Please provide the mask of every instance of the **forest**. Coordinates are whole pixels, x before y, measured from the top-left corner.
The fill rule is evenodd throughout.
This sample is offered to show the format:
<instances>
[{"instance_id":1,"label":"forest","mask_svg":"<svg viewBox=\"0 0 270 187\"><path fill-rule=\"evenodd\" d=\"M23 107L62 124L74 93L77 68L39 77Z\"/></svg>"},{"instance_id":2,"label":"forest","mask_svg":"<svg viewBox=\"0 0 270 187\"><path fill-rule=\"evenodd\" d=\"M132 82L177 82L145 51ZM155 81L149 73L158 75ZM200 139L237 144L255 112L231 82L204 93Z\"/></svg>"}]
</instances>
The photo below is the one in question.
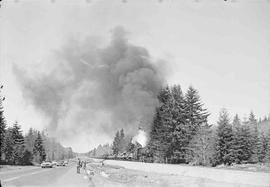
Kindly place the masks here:
<instances>
[{"instance_id":1,"label":"forest","mask_svg":"<svg viewBox=\"0 0 270 187\"><path fill-rule=\"evenodd\" d=\"M4 109L2 103L6 98L0 95L0 164L21 165L28 165L39 164L43 161L48 160L48 161L61 160L72 158L76 155L75 154L70 147L66 148L64 147L58 142L53 138L48 136L45 130L41 131L31 128L24 134L19 124L16 120L12 126L8 126L4 117ZM0 87L3 89L3 86Z\"/></svg>"},{"instance_id":2,"label":"forest","mask_svg":"<svg viewBox=\"0 0 270 187\"><path fill-rule=\"evenodd\" d=\"M117 131L111 144L100 145L86 154L91 157L119 159L128 159L147 162L179 164L180 163L208 166L226 165L252 163L270 163L270 134L269 127L270 117L256 118L255 114L251 111L248 118L241 120L237 113L232 118L226 109L221 109L216 124L208 124L208 117L210 114L202 101L197 90L190 86L184 94L179 84L162 88L157 96L159 104L156 108L148 137L147 146L142 146L139 142L134 142L132 136L125 134L124 128ZM8 126L4 117L4 109L2 105L5 99L2 95L0 98L0 122L1 164L28 165L40 163L45 160L60 160L72 158L76 155L71 148L65 148L53 138L48 136L45 130L41 131L30 128L24 135L19 124L16 120L12 126ZM261 123L268 124L267 128L261 128Z\"/></svg>"},{"instance_id":3,"label":"forest","mask_svg":"<svg viewBox=\"0 0 270 187\"><path fill-rule=\"evenodd\" d=\"M99 157L115 159L127 159L148 162L177 164L184 163L194 165L213 166L252 163L263 163L270 162L270 133L269 128L270 117L256 118L255 114L251 111L248 117L241 120L237 113L232 118L226 109L221 109L219 116L215 124L209 124L208 119L209 113L202 102L198 91L190 86L184 94L179 84L162 88L159 93L158 98L160 104L156 108L154 117L151 126L151 130L149 134L147 146L143 147L136 143L132 142L132 137L126 136L123 129L117 131L112 144L100 145L87 154L92 157ZM268 124L267 128L261 128L261 123Z\"/></svg>"}]
</instances>

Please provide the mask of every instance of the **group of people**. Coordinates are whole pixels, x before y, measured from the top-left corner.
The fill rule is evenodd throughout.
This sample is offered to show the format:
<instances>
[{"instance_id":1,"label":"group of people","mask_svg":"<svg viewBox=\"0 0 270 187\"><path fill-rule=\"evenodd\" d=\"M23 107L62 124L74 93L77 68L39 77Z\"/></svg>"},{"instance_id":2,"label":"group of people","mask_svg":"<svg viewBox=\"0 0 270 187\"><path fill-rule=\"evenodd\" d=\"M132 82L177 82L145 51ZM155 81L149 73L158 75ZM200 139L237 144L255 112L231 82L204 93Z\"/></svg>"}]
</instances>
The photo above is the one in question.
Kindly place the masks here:
<instances>
[{"instance_id":1,"label":"group of people","mask_svg":"<svg viewBox=\"0 0 270 187\"><path fill-rule=\"evenodd\" d=\"M83 168L85 171L86 169L86 163L87 165L86 161L82 161L79 159L78 158L77 167L77 173L80 173L80 169Z\"/></svg>"}]
</instances>

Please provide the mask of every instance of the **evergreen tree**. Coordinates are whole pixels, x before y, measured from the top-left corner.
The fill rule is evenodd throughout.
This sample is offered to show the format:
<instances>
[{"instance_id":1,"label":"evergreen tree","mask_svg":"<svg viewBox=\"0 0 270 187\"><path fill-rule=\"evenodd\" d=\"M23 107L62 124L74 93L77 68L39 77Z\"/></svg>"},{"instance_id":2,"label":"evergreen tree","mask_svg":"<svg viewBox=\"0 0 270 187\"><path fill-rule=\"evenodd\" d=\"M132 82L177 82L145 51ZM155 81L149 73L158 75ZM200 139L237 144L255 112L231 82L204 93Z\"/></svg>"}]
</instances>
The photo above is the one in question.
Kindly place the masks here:
<instances>
[{"instance_id":1,"label":"evergreen tree","mask_svg":"<svg viewBox=\"0 0 270 187\"><path fill-rule=\"evenodd\" d=\"M94 148L93 152L93 156L96 157L96 148Z\"/></svg>"},{"instance_id":2,"label":"evergreen tree","mask_svg":"<svg viewBox=\"0 0 270 187\"><path fill-rule=\"evenodd\" d=\"M241 126L241 121L238 115L239 114L236 114L233 120L232 124L233 130L236 130L240 128Z\"/></svg>"},{"instance_id":3,"label":"evergreen tree","mask_svg":"<svg viewBox=\"0 0 270 187\"><path fill-rule=\"evenodd\" d=\"M251 133L250 129L248 125L242 125L244 126L239 126L234 129L233 148L234 158L234 162L239 164L245 162L245 163L250 159L252 152L252 150L251 145L252 147Z\"/></svg>"},{"instance_id":4,"label":"evergreen tree","mask_svg":"<svg viewBox=\"0 0 270 187\"><path fill-rule=\"evenodd\" d=\"M251 124L253 126L257 125L257 120L254 113L252 112L254 111L251 111L249 117L248 122L249 120L249 124Z\"/></svg>"},{"instance_id":5,"label":"evergreen tree","mask_svg":"<svg viewBox=\"0 0 270 187\"><path fill-rule=\"evenodd\" d=\"M6 131L4 139L3 147L3 151L5 160L5 162L9 164L13 164L14 162L14 148L15 142L13 138L12 128L10 126Z\"/></svg>"},{"instance_id":6,"label":"evergreen tree","mask_svg":"<svg viewBox=\"0 0 270 187\"><path fill-rule=\"evenodd\" d=\"M36 161L40 163L45 160L46 160L46 155L44 147L42 138L40 132L38 132L36 140L35 140L33 152L34 152L34 156L36 156Z\"/></svg>"},{"instance_id":7,"label":"evergreen tree","mask_svg":"<svg viewBox=\"0 0 270 187\"><path fill-rule=\"evenodd\" d=\"M174 103L172 93L169 87L167 86L161 93L161 98L166 98L164 101L166 102L162 104L159 109L160 110L162 127L161 130L161 132L162 138L160 143L163 145L161 146L163 150L161 150L161 155L163 155L163 158L166 163L170 162L173 154L173 144L173 135L176 124L176 120L174 117L174 108L175 110Z\"/></svg>"},{"instance_id":8,"label":"evergreen tree","mask_svg":"<svg viewBox=\"0 0 270 187\"><path fill-rule=\"evenodd\" d=\"M160 93L158 97L160 101L161 104L159 108L159 113L161 122L159 132L161 136L160 136L159 147L158 151L160 155L158 160L162 161L167 163L173 153L172 144L173 133L175 122L173 118L173 99L171 91L169 87L168 86L164 88L163 88Z\"/></svg>"},{"instance_id":9,"label":"evergreen tree","mask_svg":"<svg viewBox=\"0 0 270 187\"><path fill-rule=\"evenodd\" d=\"M15 143L14 152L14 164L17 165L24 165L23 160L25 158L23 158L25 150L25 148L24 144L19 144Z\"/></svg>"},{"instance_id":10,"label":"evergreen tree","mask_svg":"<svg viewBox=\"0 0 270 187\"><path fill-rule=\"evenodd\" d=\"M23 154L21 160L21 164L24 165L32 165L33 154L27 149L24 149Z\"/></svg>"},{"instance_id":11,"label":"evergreen tree","mask_svg":"<svg viewBox=\"0 0 270 187\"><path fill-rule=\"evenodd\" d=\"M212 133L211 126L206 123L205 124L200 126L196 135L194 136L189 145L190 149L192 153L192 156L190 161L196 164L197 165L202 165L207 166L205 165L210 165L214 152L213 139Z\"/></svg>"},{"instance_id":12,"label":"evergreen tree","mask_svg":"<svg viewBox=\"0 0 270 187\"><path fill-rule=\"evenodd\" d=\"M13 125L11 129L11 135L12 143L10 143L10 146L12 146L12 159L13 164L19 165L17 164L22 164L22 160L23 152L25 147L24 146L24 136L23 138L21 127L19 126L17 120Z\"/></svg>"},{"instance_id":13,"label":"evergreen tree","mask_svg":"<svg viewBox=\"0 0 270 187\"><path fill-rule=\"evenodd\" d=\"M33 154L34 143L36 138L37 138L37 132L36 134L33 128L30 128L28 132L25 137L25 143L26 149L27 149Z\"/></svg>"},{"instance_id":14,"label":"evergreen tree","mask_svg":"<svg viewBox=\"0 0 270 187\"><path fill-rule=\"evenodd\" d=\"M121 139L119 131L117 131L115 137L114 136L113 147L112 146L113 153L114 155L118 155L120 152L119 147Z\"/></svg>"},{"instance_id":15,"label":"evergreen tree","mask_svg":"<svg viewBox=\"0 0 270 187\"><path fill-rule=\"evenodd\" d=\"M265 156L263 160L263 162L270 163L270 130L265 138L267 143L266 144Z\"/></svg>"},{"instance_id":16,"label":"evergreen tree","mask_svg":"<svg viewBox=\"0 0 270 187\"><path fill-rule=\"evenodd\" d=\"M186 117L185 108L185 100L180 85L174 85L171 90L173 102L173 105L171 109L172 111L173 124L172 135L172 145L171 143L172 151L172 163L176 163L181 162L181 158L183 161L186 156L186 154L187 146L189 141L187 135Z\"/></svg>"},{"instance_id":17,"label":"evergreen tree","mask_svg":"<svg viewBox=\"0 0 270 187\"><path fill-rule=\"evenodd\" d=\"M23 155L23 163L27 165L33 164L32 163L34 153L33 152L35 140L37 137L37 132L32 128L30 128L28 132L25 136L24 138L25 148Z\"/></svg>"},{"instance_id":18,"label":"evergreen tree","mask_svg":"<svg viewBox=\"0 0 270 187\"><path fill-rule=\"evenodd\" d=\"M170 163L186 162L188 157L188 153L190 148L188 146L190 142L193 137L197 132L201 124L206 123L208 115L207 111L203 108L203 104L200 100L198 93L194 88L190 87L189 88L186 95L184 96L181 89L180 85L175 85L170 88L167 86L161 89L158 98L160 105L156 109L156 111L153 122L150 135L150 139L148 147L151 154L156 162L172 162Z\"/></svg>"},{"instance_id":19,"label":"evergreen tree","mask_svg":"<svg viewBox=\"0 0 270 187\"><path fill-rule=\"evenodd\" d=\"M122 128L120 131L120 139L124 139L125 135L124 134L124 130Z\"/></svg>"},{"instance_id":20,"label":"evergreen tree","mask_svg":"<svg viewBox=\"0 0 270 187\"><path fill-rule=\"evenodd\" d=\"M238 114L236 114L234 118L232 124L234 138L233 136L233 146L234 162L239 164L240 162L241 164L242 158L243 148L243 144L242 144L244 140L243 141L242 131L241 122L239 116L238 118Z\"/></svg>"},{"instance_id":21,"label":"evergreen tree","mask_svg":"<svg viewBox=\"0 0 270 187\"><path fill-rule=\"evenodd\" d=\"M215 152L216 150L215 156L216 164L224 164L228 165L232 164L234 160L233 157L233 134L232 127L229 120L229 116L227 110L223 109L220 113L219 119L217 123L218 123L217 134L217 141L215 147Z\"/></svg>"},{"instance_id":22,"label":"evergreen tree","mask_svg":"<svg viewBox=\"0 0 270 187\"><path fill-rule=\"evenodd\" d=\"M73 151L71 147L66 148L68 149L68 159L69 159L74 157L74 155ZM54 160L55 160L55 159L54 158Z\"/></svg>"},{"instance_id":23,"label":"evergreen tree","mask_svg":"<svg viewBox=\"0 0 270 187\"><path fill-rule=\"evenodd\" d=\"M161 154L164 153L165 148L164 144L161 144L162 138L162 125L160 113L159 109L157 107L153 122L152 127L150 134L150 140L148 146L149 151L151 156L152 156L154 162L164 162L163 158L166 156Z\"/></svg>"},{"instance_id":24,"label":"evergreen tree","mask_svg":"<svg viewBox=\"0 0 270 187\"><path fill-rule=\"evenodd\" d=\"M124 131L122 128L120 131L120 141L118 146L120 147L118 148L120 152L124 152L126 150L127 142L125 136Z\"/></svg>"},{"instance_id":25,"label":"evergreen tree","mask_svg":"<svg viewBox=\"0 0 270 187\"><path fill-rule=\"evenodd\" d=\"M2 149L5 147L4 144L4 140L6 128L6 124L5 119L3 114L4 112L2 104L2 102L4 98L0 95L0 164L2 160L2 155L4 150ZM1 90L3 87L1 84L0 90L0 94L1 94Z\"/></svg>"},{"instance_id":26,"label":"evergreen tree","mask_svg":"<svg viewBox=\"0 0 270 187\"><path fill-rule=\"evenodd\" d=\"M260 162L264 162L265 160L266 155L268 147L268 142L269 144L267 136L264 135L264 133L261 133L259 137L258 148L258 161Z\"/></svg>"},{"instance_id":27,"label":"evergreen tree","mask_svg":"<svg viewBox=\"0 0 270 187\"><path fill-rule=\"evenodd\" d=\"M188 130L187 134L189 138L189 140L194 136L199 128L200 125L207 122L207 118L209 115L209 114L206 109L203 108L203 104L204 105L200 100L200 96L198 95L198 91L191 86L190 86L187 91L186 95L185 96L185 101L186 121L186 125L188 126Z\"/></svg>"},{"instance_id":28,"label":"evergreen tree","mask_svg":"<svg viewBox=\"0 0 270 187\"><path fill-rule=\"evenodd\" d=\"M250 159L252 152L252 141L250 137L251 137L251 132L249 126L243 126L242 129L243 143L242 141L243 151L243 156L242 160L246 161Z\"/></svg>"},{"instance_id":29,"label":"evergreen tree","mask_svg":"<svg viewBox=\"0 0 270 187\"><path fill-rule=\"evenodd\" d=\"M203 108L203 104L204 105L201 101L200 97L197 90L190 86L187 91L185 95L185 129L184 134L183 132L185 138L186 144L185 146L187 151L191 147L187 147L192 138L195 136L198 130L202 124L207 123L207 118L209 114L205 108ZM185 156L185 157L189 157L192 155L189 155L190 151L188 151L188 152Z\"/></svg>"},{"instance_id":30,"label":"evergreen tree","mask_svg":"<svg viewBox=\"0 0 270 187\"><path fill-rule=\"evenodd\" d=\"M251 129L251 138L250 136L252 143L252 153L251 157L249 161L253 163L255 163L259 162L259 156L260 142L258 129L257 125L257 121L253 112L251 110L249 117L248 123Z\"/></svg>"},{"instance_id":31,"label":"evergreen tree","mask_svg":"<svg viewBox=\"0 0 270 187\"><path fill-rule=\"evenodd\" d=\"M127 146L127 151L130 152L134 152L135 150L135 146L132 142L132 138L131 137Z\"/></svg>"},{"instance_id":32,"label":"evergreen tree","mask_svg":"<svg viewBox=\"0 0 270 187\"><path fill-rule=\"evenodd\" d=\"M260 140L258 131L257 127L254 127L254 131L253 129L251 136L252 146L252 154L250 160L251 163L255 163L259 162L259 156L260 144Z\"/></svg>"},{"instance_id":33,"label":"evergreen tree","mask_svg":"<svg viewBox=\"0 0 270 187\"><path fill-rule=\"evenodd\" d=\"M161 90L158 96L158 99L160 103L160 106L156 108L156 113L153 122L150 134L149 150L151 155L153 156L153 160L156 162L167 162L169 157L171 157L172 153L172 149L171 145L172 141L173 125L173 118L171 108L172 110L173 105L171 92L168 86L164 87L166 88L161 89Z\"/></svg>"}]
</instances>

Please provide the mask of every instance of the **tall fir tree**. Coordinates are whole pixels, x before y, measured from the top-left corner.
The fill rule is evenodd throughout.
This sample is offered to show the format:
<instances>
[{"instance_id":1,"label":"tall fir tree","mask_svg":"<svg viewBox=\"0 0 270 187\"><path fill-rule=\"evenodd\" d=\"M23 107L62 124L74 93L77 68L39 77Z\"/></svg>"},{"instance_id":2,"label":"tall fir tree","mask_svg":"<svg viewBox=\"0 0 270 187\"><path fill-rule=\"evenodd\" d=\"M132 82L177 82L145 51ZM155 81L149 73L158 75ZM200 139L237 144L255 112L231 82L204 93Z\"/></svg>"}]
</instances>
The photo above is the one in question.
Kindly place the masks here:
<instances>
[{"instance_id":1,"label":"tall fir tree","mask_svg":"<svg viewBox=\"0 0 270 187\"><path fill-rule=\"evenodd\" d=\"M35 134L35 132L33 128L30 128L26 135L25 136L25 143L26 149L27 149L33 154L34 143L36 138L37 138L37 134Z\"/></svg>"},{"instance_id":2,"label":"tall fir tree","mask_svg":"<svg viewBox=\"0 0 270 187\"><path fill-rule=\"evenodd\" d=\"M4 140L6 129L6 122L4 116L4 111L3 107L2 102L4 99L5 98L1 95L1 91L3 87L1 84L0 89L0 164L2 160L2 159L4 144Z\"/></svg>"},{"instance_id":3,"label":"tall fir tree","mask_svg":"<svg viewBox=\"0 0 270 187\"><path fill-rule=\"evenodd\" d=\"M164 162L163 158L166 156L161 154L164 153L165 148L164 144L161 144L162 138L162 133L163 129L162 125L160 112L158 108L156 108L156 110L150 134L150 140L148 144L148 148L150 152L151 157L152 155L153 162Z\"/></svg>"},{"instance_id":4,"label":"tall fir tree","mask_svg":"<svg viewBox=\"0 0 270 187\"><path fill-rule=\"evenodd\" d=\"M234 133L233 142L233 146L234 162L238 164L243 163L247 163L250 158L252 154L252 143L250 127L247 125L239 125L239 122L238 117L235 117L233 121L233 135Z\"/></svg>"},{"instance_id":5,"label":"tall fir tree","mask_svg":"<svg viewBox=\"0 0 270 187\"><path fill-rule=\"evenodd\" d=\"M169 86L164 87L166 88L162 88L158 96L158 99L160 103L160 107L157 107L155 116L153 122L150 135L151 139L150 138L149 146L150 154L152 154L155 162L167 162L170 157L171 157L172 151L171 147L173 127L173 120L171 108L173 107L171 91L170 92Z\"/></svg>"},{"instance_id":6,"label":"tall fir tree","mask_svg":"<svg viewBox=\"0 0 270 187\"><path fill-rule=\"evenodd\" d=\"M251 131L249 127L250 126L244 125L241 129L242 135L240 135L244 138L241 140L243 140L241 144L242 144L243 149L242 149L243 151L242 156L243 154L242 158L242 162L243 161L247 162L250 158L252 154L252 144L251 135Z\"/></svg>"},{"instance_id":7,"label":"tall fir tree","mask_svg":"<svg viewBox=\"0 0 270 187\"><path fill-rule=\"evenodd\" d=\"M203 105L205 105L201 102L200 97L197 90L190 86L188 89L186 94L185 95L185 103L186 119L186 123L188 126L189 130L188 135L190 140L193 136L194 136L199 128L200 125L205 123L207 122L207 118L209 115L209 114L205 108L203 108Z\"/></svg>"},{"instance_id":8,"label":"tall fir tree","mask_svg":"<svg viewBox=\"0 0 270 187\"><path fill-rule=\"evenodd\" d=\"M14 164L14 148L15 142L13 138L12 128L10 126L6 131L4 139L3 147L4 159L6 163L10 164Z\"/></svg>"},{"instance_id":9,"label":"tall fir tree","mask_svg":"<svg viewBox=\"0 0 270 187\"><path fill-rule=\"evenodd\" d=\"M260 142L259 133L258 131L257 120L253 112L254 111L251 111L249 116L248 123L250 127L251 131L251 138L250 136L252 143L252 154L250 158L249 162L254 163L260 162L259 161L259 156Z\"/></svg>"},{"instance_id":10,"label":"tall fir tree","mask_svg":"<svg viewBox=\"0 0 270 187\"><path fill-rule=\"evenodd\" d=\"M248 121L250 125L251 124L253 126L257 125L257 120L254 113L253 112L252 110L249 115Z\"/></svg>"},{"instance_id":11,"label":"tall fir tree","mask_svg":"<svg viewBox=\"0 0 270 187\"><path fill-rule=\"evenodd\" d=\"M165 103L162 103L159 109L160 111L162 128L160 129L161 131L161 138L160 144L162 145L160 151L161 156L160 159L167 163L168 162L170 161L171 157L172 153L173 155L172 140L174 127L174 123L175 121L173 117L173 107L174 109L173 103L173 99L171 91L169 87L170 86L166 86L161 92L159 96L160 96L164 102Z\"/></svg>"},{"instance_id":12,"label":"tall fir tree","mask_svg":"<svg viewBox=\"0 0 270 187\"><path fill-rule=\"evenodd\" d=\"M32 165L33 154L27 149L24 149L23 154L21 160L21 164L24 165Z\"/></svg>"},{"instance_id":13,"label":"tall fir tree","mask_svg":"<svg viewBox=\"0 0 270 187\"><path fill-rule=\"evenodd\" d=\"M267 154L268 144L269 144L267 136L263 133L261 133L259 137L258 148L258 161L261 162L265 162L266 154Z\"/></svg>"},{"instance_id":14,"label":"tall fir tree","mask_svg":"<svg viewBox=\"0 0 270 187\"><path fill-rule=\"evenodd\" d=\"M120 130L120 139L124 139L125 136L123 128Z\"/></svg>"},{"instance_id":15,"label":"tall fir tree","mask_svg":"<svg viewBox=\"0 0 270 187\"><path fill-rule=\"evenodd\" d=\"M188 141L186 134L187 128L185 124L186 124L185 102L183 93L181 89L180 85L174 85L171 89L172 97L173 101L172 112L173 121L172 138L172 146L171 144L172 150L172 163L176 163L181 162L181 158L182 160L185 158Z\"/></svg>"},{"instance_id":16,"label":"tall fir tree","mask_svg":"<svg viewBox=\"0 0 270 187\"><path fill-rule=\"evenodd\" d=\"M242 160L243 147L243 141L242 132L241 121L237 113L234 118L232 123L233 133L233 146L234 162L240 164Z\"/></svg>"},{"instance_id":17,"label":"tall fir tree","mask_svg":"<svg viewBox=\"0 0 270 187\"><path fill-rule=\"evenodd\" d=\"M18 165L21 164L22 164L22 160L25 147L24 143L24 139L21 128L17 121L16 121L13 126L12 129L12 137L14 141L14 153L13 151L14 157L14 164Z\"/></svg>"},{"instance_id":18,"label":"tall fir tree","mask_svg":"<svg viewBox=\"0 0 270 187\"><path fill-rule=\"evenodd\" d=\"M127 144L124 131L123 127L120 131L120 141L118 147L119 145L119 150L120 152L124 152L126 148Z\"/></svg>"},{"instance_id":19,"label":"tall fir tree","mask_svg":"<svg viewBox=\"0 0 270 187\"><path fill-rule=\"evenodd\" d=\"M217 133L217 141L215 147L215 152L216 150L215 156L216 164L220 164L231 165L233 162L234 161L233 156L233 132L231 124L230 125L229 115L226 109L222 109L222 110L220 113L219 119L217 123L218 124Z\"/></svg>"},{"instance_id":20,"label":"tall fir tree","mask_svg":"<svg viewBox=\"0 0 270 187\"><path fill-rule=\"evenodd\" d=\"M185 130L184 134L186 141L186 146L188 146L189 142L191 141L198 131L201 125L207 123L207 119L209 115L209 114L205 108L204 109L204 105L201 101L198 91L191 86L190 86L187 91L185 95ZM190 147L185 147L187 152L185 155L186 159L191 157L193 155L189 155L190 151Z\"/></svg>"},{"instance_id":21,"label":"tall fir tree","mask_svg":"<svg viewBox=\"0 0 270 187\"><path fill-rule=\"evenodd\" d=\"M33 152L34 152L34 156L36 156L36 161L40 163L45 160L46 160L46 154L45 149L43 143L42 137L40 133L41 132L38 132L36 140L35 140Z\"/></svg>"},{"instance_id":22,"label":"tall fir tree","mask_svg":"<svg viewBox=\"0 0 270 187\"><path fill-rule=\"evenodd\" d=\"M241 121L238 115L239 114L236 114L233 120L232 124L233 130L236 130L240 128L241 126Z\"/></svg>"},{"instance_id":23,"label":"tall fir tree","mask_svg":"<svg viewBox=\"0 0 270 187\"><path fill-rule=\"evenodd\" d=\"M197 165L204 165L202 166L210 165L212 161L212 158L214 154L214 149L213 136L211 126L206 123L204 125L200 125L200 126L197 133L190 142L189 145L192 155L191 153L192 158L191 156L190 160L191 162Z\"/></svg>"},{"instance_id":24,"label":"tall fir tree","mask_svg":"<svg viewBox=\"0 0 270 187\"><path fill-rule=\"evenodd\" d=\"M263 162L268 163L270 163L270 131L268 131L268 132L265 138L266 138L266 143L267 141L266 145L265 156L263 160Z\"/></svg>"},{"instance_id":25,"label":"tall fir tree","mask_svg":"<svg viewBox=\"0 0 270 187\"><path fill-rule=\"evenodd\" d=\"M134 146L132 139L134 138L130 138L130 139L127 146L127 150L128 152L132 152L132 154L135 150L135 144Z\"/></svg>"},{"instance_id":26,"label":"tall fir tree","mask_svg":"<svg viewBox=\"0 0 270 187\"><path fill-rule=\"evenodd\" d=\"M153 156L155 161L160 162L168 162L172 163L185 162L187 161L189 149L188 145L191 140L196 134L199 128L202 124L207 122L208 112L203 108L203 104L200 100L199 94L194 88L190 87L189 88L185 96L183 94L180 85L175 85L171 87L167 86L161 89L158 98L160 105L156 109L156 114L155 114L151 131L150 136L149 148L150 152Z\"/></svg>"},{"instance_id":27,"label":"tall fir tree","mask_svg":"<svg viewBox=\"0 0 270 187\"><path fill-rule=\"evenodd\" d=\"M119 147L121 139L119 131L117 131L115 136L114 139L112 148L113 152L114 155L118 155L120 152Z\"/></svg>"}]
</instances>

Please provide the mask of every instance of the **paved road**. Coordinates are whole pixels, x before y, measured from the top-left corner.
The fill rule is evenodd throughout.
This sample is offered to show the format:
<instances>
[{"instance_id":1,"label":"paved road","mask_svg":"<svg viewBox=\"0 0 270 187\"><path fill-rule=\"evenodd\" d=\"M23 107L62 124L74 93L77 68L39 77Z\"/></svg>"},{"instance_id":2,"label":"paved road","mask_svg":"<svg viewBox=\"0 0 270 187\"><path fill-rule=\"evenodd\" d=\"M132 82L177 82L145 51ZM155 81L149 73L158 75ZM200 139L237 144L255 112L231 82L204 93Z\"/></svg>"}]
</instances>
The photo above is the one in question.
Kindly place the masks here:
<instances>
[{"instance_id":1,"label":"paved road","mask_svg":"<svg viewBox=\"0 0 270 187\"><path fill-rule=\"evenodd\" d=\"M83 171L80 175L76 173L76 168L74 164L72 164L66 167L44 168L23 168L19 170L7 171L0 172L0 176L1 182L3 187L6 186L92 186L91 182L86 176Z\"/></svg>"}]
</instances>

